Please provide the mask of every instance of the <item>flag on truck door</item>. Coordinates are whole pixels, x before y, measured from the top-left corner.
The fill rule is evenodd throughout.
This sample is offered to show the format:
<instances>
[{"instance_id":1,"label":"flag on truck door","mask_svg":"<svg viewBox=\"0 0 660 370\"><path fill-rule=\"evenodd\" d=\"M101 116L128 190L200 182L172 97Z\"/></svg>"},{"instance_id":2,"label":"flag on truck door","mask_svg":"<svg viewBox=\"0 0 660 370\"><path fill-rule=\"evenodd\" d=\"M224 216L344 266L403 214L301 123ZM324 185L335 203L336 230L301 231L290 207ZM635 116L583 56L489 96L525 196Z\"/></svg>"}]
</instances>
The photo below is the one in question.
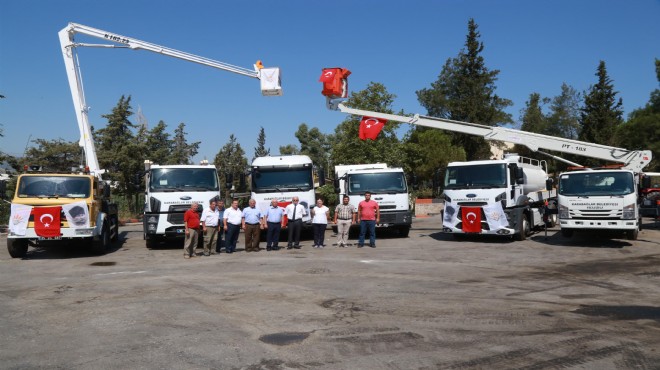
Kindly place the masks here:
<instances>
[{"instance_id":1,"label":"flag on truck door","mask_svg":"<svg viewBox=\"0 0 660 370\"><path fill-rule=\"evenodd\" d=\"M470 232L481 232L481 207L461 207L462 215L461 213L462 221L462 230L467 233Z\"/></svg>"},{"instance_id":2,"label":"flag on truck door","mask_svg":"<svg viewBox=\"0 0 660 370\"><path fill-rule=\"evenodd\" d=\"M43 237L57 237L61 236L60 229L60 217L61 207L57 206L58 207L34 207L32 212L34 217L34 228L37 235Z\"/></svg>"},{"instance_id":3,"label":"flag on truck door","mask_svg":"<svg viewBox=\"0 0 660 370\"><path fill-rule=\"evenodd\" d=\"M375 140L387 121L382 119L364 116L360 121L359 134L359 138L362 140L370 139Z\"/></svg>"}]
</instances>

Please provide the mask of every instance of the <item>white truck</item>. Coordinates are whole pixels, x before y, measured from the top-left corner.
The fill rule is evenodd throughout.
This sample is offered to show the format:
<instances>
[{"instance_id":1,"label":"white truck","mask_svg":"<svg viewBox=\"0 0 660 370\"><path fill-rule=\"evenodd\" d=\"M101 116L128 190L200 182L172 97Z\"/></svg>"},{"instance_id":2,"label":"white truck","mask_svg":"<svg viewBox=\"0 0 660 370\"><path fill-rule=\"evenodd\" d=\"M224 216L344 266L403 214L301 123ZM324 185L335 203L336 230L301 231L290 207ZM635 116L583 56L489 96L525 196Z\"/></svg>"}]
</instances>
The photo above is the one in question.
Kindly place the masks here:
<instances>
[{"instance_id":1,"label":"white truck","mask_svg":"<svg viewBox=\"0 0 660 370\"><path fill-rule=\"evenodd\" d=\"M209 199L220 196L218 181L217 170L207 162L200 165L186 165L166 166L156 165L147 160L145 162L146 176L145 181L144 236L148 248L157 241L174 236L183 237L183 212L190 207L191 201L198 201L202 207L208 206ZM265 68L260 61L255 62L254 69L248 69L147 42L110 32L75 23L69 23L59 34L72 93L74 97L74 104L81 129L81 144L93 149L93 140L90 128L88 114L89 107L86 105L77 52L77 47L117 48L135 50L144 50L227 71L260 80L262 96L281 96L282 92L279 67ZM107 44L95 44L75 42L76 33L104 40ZM96 154L92 149L88 154L88 163L96 161Z\"/></svg>"},{"instance_id":2,"label":"white truck","mask_svg":"<svg viewBox=\"0 0 660 370\"><path fill-rule=\"evenodd\" d=\"M370 191L373 199L379 204L380 212L380 222L377 227L382 228L397 229L401 237L407 237L412 223L412 216L405 173L402 168L393 168L384 163L374 163L376 164L335 165L335 190L338 194L338 202L341 202L344 195L348 195L351 203L357 208L358 204L364 199L365 192ZM332 228L336 233L336 225Z\"/></svg>"},{"instance_id":3,"label":"white truck","mask_svg":"<svg viewBox=\"0 0 660 370\"><path fill-rule=\"evenodd\" d=\"M211 199L220 199L220 185L217 171L214 165L209 165L207 161L203 161L198 165L155 165L146 159L145 164L145 197L143 227L143 233L147 248L155 247L158 242L176 239L183 239L185 235L185 228L183 218L184 213L189 209L192 202L198 202L200 211L208 206Z\"/></svg>"},{"instance_id":4,"label":"white truck","mask_svg":"<svg viewBox=\"0 0 660 370\"><path fill-rule=\"evenodd\" d=\"M286 155L284 156L268 156L258 157L253 160L251 167L251 198L255 199L259 209L265 211L270 206L272 199L277 199L280 206L285 207L290 204L294 196L299 197L299 203L305 207L307 214L303 219L303 224L307 227L311 226L310 208L315 206L315 189L318 185L314 180L314 166L310 157L303 155Z\"/></svg>"},{"instance_id":5,"label":"white truck","mask_svg":"<svg viewBox=\"0 0 660 370\"><path fill-rule=\"evenodd\" d=\"M457 236L468 233L474 233L512 236L518 240L523 240L530 235L532 229L551 223L544 214L546 203L557 195L555 190L547 190L548 184L547 165L545 161L540 161L508 153L503 159L449 163L445 172L444 193L445 207L443 211L443 232Z\"/></svg>"},{"instance_id":6,"label":"white truck","mask_svg":"<svg viewBox=\"0 0 660 370\"><path fill-rule=\"evenodd\" d=\"M410 117L349 108L341 102L341 96L347 95L339 89L334 92L323 93L326 97L326 107L349 114L424 126L483 137L487 140L502 141L526 146L531 150L574 165L578 165L562 158L539 150L543 149L600 159L606 162L613 162L623 164L619 169L603 168L561 174L559 178L558 195L554 200L549 193L546 199L524 196L517 198L516 203L532 203L556 200L558 211L558 219L563 235L569 237L577 230L602 230L623 231L629 239L636 239L641 225L638 198L639 175L652 159L651 150L633 150L555 137L512 129L417 115ZM522 237L521 230L526 230L525 221L509 220L517 226L518 238ZM576 184L582 181L582 186L575 189L565 190L574 180ZM619 180L625 180L627 190L618 190ZM336 86L347 86L346 82ZM503 200L498 197L494 202ZM522 178L517 176L515 182ZM529 218L526 223L531 226ZM524 177L520 185L524 185ZM548 185L547 190L552 191Z\"/></svg>"}]
</instances>

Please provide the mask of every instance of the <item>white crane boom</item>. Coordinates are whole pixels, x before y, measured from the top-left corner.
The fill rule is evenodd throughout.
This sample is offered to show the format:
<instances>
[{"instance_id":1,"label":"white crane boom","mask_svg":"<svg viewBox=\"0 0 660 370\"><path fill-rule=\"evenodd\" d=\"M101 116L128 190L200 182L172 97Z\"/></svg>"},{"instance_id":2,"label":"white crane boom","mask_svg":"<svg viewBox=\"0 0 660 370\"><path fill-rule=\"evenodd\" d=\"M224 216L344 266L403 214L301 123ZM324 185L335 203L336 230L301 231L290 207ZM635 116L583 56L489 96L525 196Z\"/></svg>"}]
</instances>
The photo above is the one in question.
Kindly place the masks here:
<instances>
[{"instance_id":1,"label":"white crane boom","mask_svg":"<svg viewBox=\"0 0 660 370\"><path fill-rule=\"evenodd\" d=\"M418 125L483 137L484 139L502 141L526 146L531 150L536 152L541 149L567 153L609 161L623 163L625 168L639 173L652 160L652 152L649 150L633 151L625 149L545 135L507 128L491 126L419 115L419 114L410 117L349 108L342 103L336 103L329 100L327 106L331 109L337 109L344 113L360 116L364 116L405 123Z\"/></svg>"},{"instance_id":2,"label":"white crane boom","mask_svg":"<svg viewBox=\"0 0 660 370\"><path fill-rule=\"evenodd\" d=\"M94 146L88 114L89 108L86 104L80 68L76 53L76 47L126 48L134 50L145 50L164 55L235 73L257 79L262 79L262 73L267 72L264 76L268 82L262 80L261 87L263 95L282 95L279 78L279 68L264 68L259 61L254 66L254 70L240 67L158 45L83 25L70 22L66 27L59 31L59 37L80 132L80 146L84 149L87 165L91 173L99 175L105 172L100 169ZM113 44L99 44L77 43L73 40L76 34L82 34L105 40Z\"/></svg>"}]
</instances>

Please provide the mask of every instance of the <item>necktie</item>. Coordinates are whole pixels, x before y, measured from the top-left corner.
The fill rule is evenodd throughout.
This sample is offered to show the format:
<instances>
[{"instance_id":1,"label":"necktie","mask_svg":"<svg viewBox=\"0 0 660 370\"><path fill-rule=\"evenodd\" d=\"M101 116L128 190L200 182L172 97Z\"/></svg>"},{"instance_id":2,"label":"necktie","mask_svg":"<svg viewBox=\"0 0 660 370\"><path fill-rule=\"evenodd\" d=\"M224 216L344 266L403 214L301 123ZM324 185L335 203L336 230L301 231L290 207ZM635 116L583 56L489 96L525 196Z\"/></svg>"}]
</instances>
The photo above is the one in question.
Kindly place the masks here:
<instances>
[{"instance_id":1,"label":"necktie","mask_svg":"<svg viewBox=\"0 0 660 370\"><path fill-rule=\"evenodd\" d=\"M294 204L294 209L293 214L292 221L295 221L296 211L297 206L298 205Z\"/></svg>"}]
</instances>

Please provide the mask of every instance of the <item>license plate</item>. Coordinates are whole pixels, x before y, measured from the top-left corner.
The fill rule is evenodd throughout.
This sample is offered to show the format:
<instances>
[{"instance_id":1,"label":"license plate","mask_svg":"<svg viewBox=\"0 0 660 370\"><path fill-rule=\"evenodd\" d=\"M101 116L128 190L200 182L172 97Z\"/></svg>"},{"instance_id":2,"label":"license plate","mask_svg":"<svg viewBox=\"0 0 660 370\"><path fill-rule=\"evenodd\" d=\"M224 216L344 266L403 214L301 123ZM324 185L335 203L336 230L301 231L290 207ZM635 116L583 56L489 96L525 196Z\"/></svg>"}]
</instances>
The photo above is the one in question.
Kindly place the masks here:
<instances>
[{"instance_id":1,"label":"license plate","mask_svg":"<svg viewBox=\"0 0 660 370\"><path fill-rule=\"evenodd\" d=\"M185 233L185 229L178 229L175 231L179 234L181 234Z\"/></svg>"},{"instance_id":2,"label":"license plate","mask_svg":"<svg viewBox=\"0 0 660 370\"><path fill-rule=\"evenodd\" d=\"M38 237L38 240L62 240L62 237L60 236L56 237Z\"/></svg>"}]
</instances>

